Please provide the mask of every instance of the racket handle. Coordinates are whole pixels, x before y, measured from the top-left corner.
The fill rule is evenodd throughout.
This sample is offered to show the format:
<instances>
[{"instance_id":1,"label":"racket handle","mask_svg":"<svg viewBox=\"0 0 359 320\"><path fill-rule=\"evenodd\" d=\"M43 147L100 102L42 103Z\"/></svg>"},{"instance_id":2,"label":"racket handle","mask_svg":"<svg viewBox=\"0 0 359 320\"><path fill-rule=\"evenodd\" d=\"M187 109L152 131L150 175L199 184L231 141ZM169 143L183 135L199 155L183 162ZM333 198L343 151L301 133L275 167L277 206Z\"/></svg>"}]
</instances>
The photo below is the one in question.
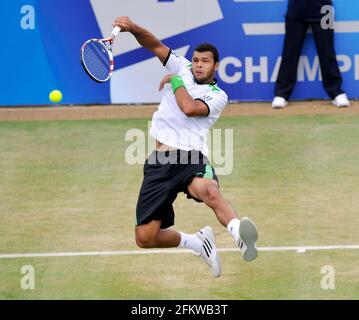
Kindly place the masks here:
<instances>
[{"instance_id":1,"label":"racket handle","mask_svg":"<svg viewBox=\"0 0 359 320\"><path fill-rule=\"evenodd\" d=\"M115 38L116 38L121 31L121 28L117 26L117 27L114 28L112 32L112 37Z\"/></svg>"}]
</instances>

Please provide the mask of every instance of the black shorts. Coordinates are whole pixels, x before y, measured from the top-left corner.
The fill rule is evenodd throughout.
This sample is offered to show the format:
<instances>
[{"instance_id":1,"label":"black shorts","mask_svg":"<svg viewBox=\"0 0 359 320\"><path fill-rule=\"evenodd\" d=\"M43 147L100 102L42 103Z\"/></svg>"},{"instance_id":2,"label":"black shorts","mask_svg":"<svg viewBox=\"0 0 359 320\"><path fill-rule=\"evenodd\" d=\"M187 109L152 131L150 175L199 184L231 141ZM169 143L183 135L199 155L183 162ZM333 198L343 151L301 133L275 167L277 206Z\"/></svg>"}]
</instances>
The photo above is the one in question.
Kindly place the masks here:
<instances>
[{"instance_id":1,"label":"black shorts","mask_svg":"<svg viewBox=\"0 0 359 320\"><path fill-rule=\"evenodd\" d=\"M192 151L188 152L180 150L168 151L162 152L154 151L146 161L144 167L144 177L140 192L136 210L137 225L143 225L155 220L161 221L161 228L164 229L174 225L174 214L173 205L178 193L183 192L187 194L187 198L191 198L201 203L201 201L192 197L188 192L187 187L195 177L199 177L218 180L213 167L209 164L209 160L200 151Z\"/></svg>"}]
</instances>

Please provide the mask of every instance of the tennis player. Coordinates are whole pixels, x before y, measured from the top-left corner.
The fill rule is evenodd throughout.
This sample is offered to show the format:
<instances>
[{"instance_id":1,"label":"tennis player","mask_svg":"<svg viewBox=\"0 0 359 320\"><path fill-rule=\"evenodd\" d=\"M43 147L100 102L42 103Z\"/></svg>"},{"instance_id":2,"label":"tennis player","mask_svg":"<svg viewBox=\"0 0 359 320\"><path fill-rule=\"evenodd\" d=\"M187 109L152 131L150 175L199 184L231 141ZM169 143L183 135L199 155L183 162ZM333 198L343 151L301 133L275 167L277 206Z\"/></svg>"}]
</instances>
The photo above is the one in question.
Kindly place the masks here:
<instances>
[{"instance_id":1,"label":"tennis player","mask_svg":"<svg viewBox=\"0 0 359 320\"><path fill-rule=\"evenodd\" d=\"M133 22L127 17L117 17L113 26L120 26L123 32L129 32L135 37L139 44L157 56L169 73L161 82L160 89L164 93L157 112L153 116L150 133L156 141L156 149L146 161L144 167L144 177L136 209L137 223L135 231L137 245L142 248L172 248L176 247L191 249L208 264L214 277L219 277L221 273L221 265L215 242L215 238L211 227L205 227L195 234L179 232L170 227L174 225L174 213L173 204L179 192L184 192L188 197L205 204L212 209L220 223L226 227L241 251L244 260L251 261L257 257L256 243L258 236L255 224L248 218L239 219L235 211L222 195L219 189L218 179L208 159L207 134L219 117L227 103L228 97L217 85L214 77L219 65L218 50L212 44L201 44L194 50L191 62L183 57L178 56L151 33Z\"/></svg>"}]
</instances>

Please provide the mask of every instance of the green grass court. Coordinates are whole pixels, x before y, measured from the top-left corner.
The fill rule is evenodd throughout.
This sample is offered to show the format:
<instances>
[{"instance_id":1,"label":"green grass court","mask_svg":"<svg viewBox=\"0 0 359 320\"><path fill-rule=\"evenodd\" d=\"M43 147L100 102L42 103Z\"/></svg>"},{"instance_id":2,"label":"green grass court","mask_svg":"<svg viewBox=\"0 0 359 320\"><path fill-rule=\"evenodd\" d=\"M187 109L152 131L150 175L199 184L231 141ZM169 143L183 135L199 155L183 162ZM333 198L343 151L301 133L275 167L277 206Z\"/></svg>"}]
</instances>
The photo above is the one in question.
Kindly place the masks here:
<instances>
[{"instance_id":1,"label":"green grass court","mask_svg":"<svg viewBox=\"0 0 359 320\"><path fill-rule=\"evenodd\" d=\"M126 132L134 127L147 132L147 119L131 120L32 122L0 122L0 235L0 254L15 253L38 253L131 250L137 250L134 240L135 206L142 177L142 165L128 165L125 160L125 150L132 143L124 141ZM220 177L221 189L240 215L250 216L259 228L259 247L298 246L359 245L359 117L351 115L305 115L299 116L259 116L222 118L214 128L232 128L234 132L234 169L232 175ZM215 280L204 263L190 254L167 254L96 257L67 257L0 259L0 299L337 299L359 299L358 249L302 252L260 252L258 259L251 263L243 262L239 252L221 253L222 277ZM225 229L219 225L211 210L180 195L176 202L176 229L190 233L195 232L206 225L211 225L215 231L217 246L221 248L234 248L233 241ZM35 290L24 290L20 288L21 267L28 264L35 268ZM321 268L327 264L335 268L335 290L321 289Z\"/></svg>"}]
</instances>

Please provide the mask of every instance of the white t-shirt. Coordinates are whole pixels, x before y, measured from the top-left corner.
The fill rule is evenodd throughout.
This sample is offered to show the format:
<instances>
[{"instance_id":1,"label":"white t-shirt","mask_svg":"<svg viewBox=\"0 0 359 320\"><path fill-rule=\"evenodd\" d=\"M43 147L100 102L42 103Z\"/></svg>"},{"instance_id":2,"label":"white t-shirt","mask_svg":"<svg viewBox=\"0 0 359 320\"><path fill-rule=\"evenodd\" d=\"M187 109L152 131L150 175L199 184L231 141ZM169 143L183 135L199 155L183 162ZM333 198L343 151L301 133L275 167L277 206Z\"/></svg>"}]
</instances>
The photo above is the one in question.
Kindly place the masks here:
<instances>
[{"instance_id":1,"label":"white t-shirt","mask_svg":"<svg viewBox=\"0 0 359 320\"><path fill-rule=\"evenodd\" d=\"M224 91L217 87L215 83L211 84L198 84L195 79L192 72L192 65L190 61L183 57L178 57L175 53L171 51L165 65L167 71L171 74L177 74L181 77L190 96L195 100L201 100L206 104L209 110L208 116L204 117L189 117L185 115L177 104L175 96L172 90L171 86L165 86L161 102L158 109L154 114L152 120L152 125L150 129L150 133L152 137L162 143L174 148L186 151L196 150L201 152L208 157L207 136L211 128L218 119L228 102L228 97Z\"/></svg>"}]
</instances>

